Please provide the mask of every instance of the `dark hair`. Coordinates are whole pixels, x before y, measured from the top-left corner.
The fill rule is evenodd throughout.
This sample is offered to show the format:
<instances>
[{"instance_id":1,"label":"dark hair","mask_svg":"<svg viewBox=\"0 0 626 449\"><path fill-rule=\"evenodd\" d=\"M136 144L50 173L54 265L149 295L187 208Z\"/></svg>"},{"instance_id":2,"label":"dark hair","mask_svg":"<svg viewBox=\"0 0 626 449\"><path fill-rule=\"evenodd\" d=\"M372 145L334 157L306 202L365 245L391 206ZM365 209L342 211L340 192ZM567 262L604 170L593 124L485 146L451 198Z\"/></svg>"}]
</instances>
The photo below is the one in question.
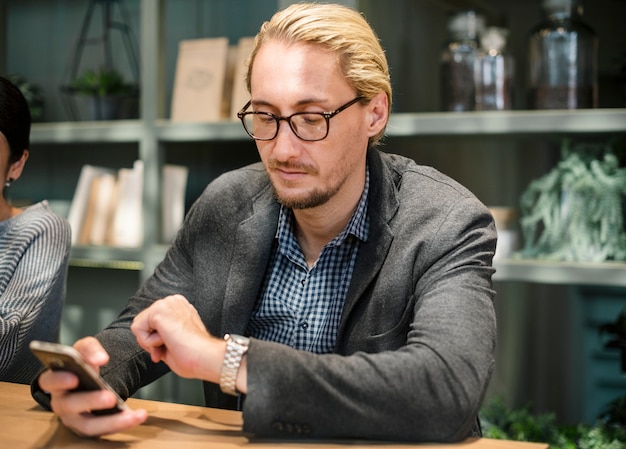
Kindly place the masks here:
<instances>
[{"instance_id":1,"label":"dark hair","mask_svg":"<svg viewBox=\"0 0 626 449\"><path fill-rule=\"evenodd\" d=\"M30 137L31 117L28 105L21 91L10 81L0 75L0 130L7 140L9 148L9 164L15 162L21 158L25 150L30 148Z\"/></svg>"}]
</instances>

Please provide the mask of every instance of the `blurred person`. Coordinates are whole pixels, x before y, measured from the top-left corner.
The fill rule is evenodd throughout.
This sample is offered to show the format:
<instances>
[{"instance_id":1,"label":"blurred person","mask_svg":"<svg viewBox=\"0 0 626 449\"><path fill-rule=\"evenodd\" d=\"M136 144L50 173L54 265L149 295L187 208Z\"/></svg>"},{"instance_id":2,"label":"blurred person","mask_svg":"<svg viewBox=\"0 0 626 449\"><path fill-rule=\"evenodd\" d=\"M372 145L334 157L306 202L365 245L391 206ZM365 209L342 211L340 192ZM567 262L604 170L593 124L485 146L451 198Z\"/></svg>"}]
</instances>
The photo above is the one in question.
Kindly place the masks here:
<instances>
[{"instance_id":1,"label":"blurred person","mask_svg":"<svg viewBox=\"0 0 626 449\"><path fill-rule=\"evenodd\" d=\"M55 341L59 338L61 315L65 294L68 260L70 248L70 227L68 222L51 211L46 200L24 208L13 207L7 199L6 191L20 178L29 155L31 118L27 102L17 87L6 78L0 76L0 183L2 190L0 197L0 380L24 383L30 383L43 367L30 352L28 345L32 339Z\"/></svg>"}]
</instances>

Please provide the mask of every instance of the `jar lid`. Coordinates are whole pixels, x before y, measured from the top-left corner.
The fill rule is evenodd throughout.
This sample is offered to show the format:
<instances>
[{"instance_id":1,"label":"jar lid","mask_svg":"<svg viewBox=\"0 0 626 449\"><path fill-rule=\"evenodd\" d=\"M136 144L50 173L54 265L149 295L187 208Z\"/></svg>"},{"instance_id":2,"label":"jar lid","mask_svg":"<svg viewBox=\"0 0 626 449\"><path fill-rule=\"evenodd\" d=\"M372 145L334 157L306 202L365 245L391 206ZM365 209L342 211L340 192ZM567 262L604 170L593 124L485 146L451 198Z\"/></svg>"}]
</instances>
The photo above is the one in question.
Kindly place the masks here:
<instances>
[{"instance_id":1,"label":"jar lid","mask_svg":"<svg viewBox=\"0 0 626 449\"><path fill-rule=\"evenodd\" d=\"M468 10L458 11L452 14L448 22L448 29L451 34L455 36L471 38L475 38L482 32L485 27L485 18L478 10Z\"/></svg>"},{"instance_id":2,"label":"jar lid","mask_svg":"<svg viewBox=\"0 0 626 449\"><path fill-rule=\"evenodd\" d=\"M492 50L501 51L505 48L508 35L509 31L505 28L492 26L493 27L487 27L481 35L480 39L481 47L486 50Z\"/></svg>"},{"instance_id":3,"label":"jar lid","mask_svg":"<svg viewBox=\"0 0 626 449\"><path fill-rule=\"evenodd\" d=\"M578 10L582 9L582 0L542 0L542 7L547 11L570 10L574 9Z\"/></svg>"}]
</instances>

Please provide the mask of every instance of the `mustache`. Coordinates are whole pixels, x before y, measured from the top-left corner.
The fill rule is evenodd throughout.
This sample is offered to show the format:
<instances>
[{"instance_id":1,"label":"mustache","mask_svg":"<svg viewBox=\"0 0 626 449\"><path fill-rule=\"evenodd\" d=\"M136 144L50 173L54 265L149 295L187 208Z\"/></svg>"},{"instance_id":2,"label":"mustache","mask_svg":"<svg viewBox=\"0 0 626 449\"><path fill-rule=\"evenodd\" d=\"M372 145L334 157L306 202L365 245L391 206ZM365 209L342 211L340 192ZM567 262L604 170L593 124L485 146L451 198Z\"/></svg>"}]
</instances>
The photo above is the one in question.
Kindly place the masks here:
<instances>
[{"instance_id":1,"label":"mustache","mask_svg":"<svg viewBox=\"0 0 626 449\"><path fill-rule=\"evenodd\" d=\"M318 174L317 168L311 165L295 161L287 161L285 162L274 159L270 159L267 163L267 169L271 170L280 169L288 170L299 171L314 175Z\"/></svg>"}]
</instances>

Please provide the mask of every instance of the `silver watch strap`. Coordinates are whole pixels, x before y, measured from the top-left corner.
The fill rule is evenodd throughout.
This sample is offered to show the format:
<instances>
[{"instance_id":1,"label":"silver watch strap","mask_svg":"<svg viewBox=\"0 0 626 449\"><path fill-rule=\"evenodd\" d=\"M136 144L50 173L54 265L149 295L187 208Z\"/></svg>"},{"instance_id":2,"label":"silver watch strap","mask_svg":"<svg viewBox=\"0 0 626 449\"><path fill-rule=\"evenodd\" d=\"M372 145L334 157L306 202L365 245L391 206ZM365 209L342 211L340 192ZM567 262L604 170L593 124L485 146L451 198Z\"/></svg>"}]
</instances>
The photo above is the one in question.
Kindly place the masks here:
<instances>
[{"instance_id":1,"label":"silver watch strap","mask_svg":"<svg viewBox=\"0 0 626 449\"><path fill-rule=\"evenodd\" d=\"M236 380L243 356L248 351L249 339L238 335L225 334L224 338L227 342L225 355L221 370L220 379L220 388L223 393L236 396L238 393L236 389Z\"/></svg>"}]
</instances>

